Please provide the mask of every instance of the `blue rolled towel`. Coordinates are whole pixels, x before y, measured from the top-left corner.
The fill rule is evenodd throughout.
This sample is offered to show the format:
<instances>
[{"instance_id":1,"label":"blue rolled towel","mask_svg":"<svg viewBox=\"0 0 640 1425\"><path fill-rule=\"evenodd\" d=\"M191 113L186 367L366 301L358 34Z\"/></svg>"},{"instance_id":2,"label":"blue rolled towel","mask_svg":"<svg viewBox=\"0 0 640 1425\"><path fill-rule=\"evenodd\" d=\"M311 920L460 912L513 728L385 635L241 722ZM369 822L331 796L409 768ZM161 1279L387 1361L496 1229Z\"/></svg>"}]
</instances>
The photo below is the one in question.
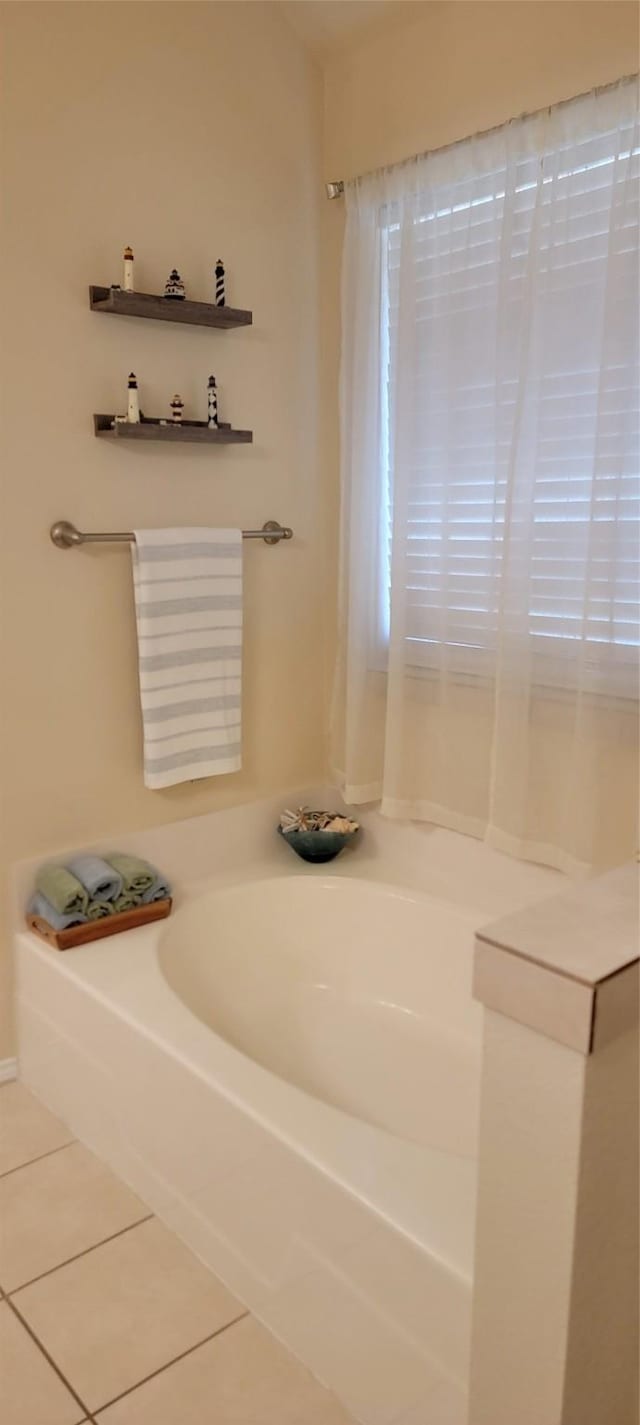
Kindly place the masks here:
<instances>
[{"instance_id":1,"label":"blue rolled towel","mask_svg":"<svg viewBox=\"0 0 640 1425\"><path fill-rule=\"evenodd\" d=\"M121 875L101 857L90 854L81 854L69 860L67 866L68 870L79 880L88 893L90 900L109 901L115 900L122 892L123 885Z\"/></svg>"},{"instance_id":2,"label":"blue rolled towel","mask_svg":"<svg viewBox=\"0 0 640 1425\"><path fill-rule=\"evenodd\" d=\"M173 895L170 884L162 875L158 875L152 885L142 896L142 900L143 904L148 904L169 898Z\"/></svg>"},{"instance_id":3,"label":"blue rolled towel","mask_svg":"<svg viewBox=\"0 0 640 1425\"><path fill-rule=\"evenodd\" d=\"M63 930L78 925L87 923L87 915L80 912L73 912L66 914L57 911L55 907L40 893L36 892L32 896L28 906L28 913L39 917L44 920L55 930Z\"/></svg>"}]
</instances>

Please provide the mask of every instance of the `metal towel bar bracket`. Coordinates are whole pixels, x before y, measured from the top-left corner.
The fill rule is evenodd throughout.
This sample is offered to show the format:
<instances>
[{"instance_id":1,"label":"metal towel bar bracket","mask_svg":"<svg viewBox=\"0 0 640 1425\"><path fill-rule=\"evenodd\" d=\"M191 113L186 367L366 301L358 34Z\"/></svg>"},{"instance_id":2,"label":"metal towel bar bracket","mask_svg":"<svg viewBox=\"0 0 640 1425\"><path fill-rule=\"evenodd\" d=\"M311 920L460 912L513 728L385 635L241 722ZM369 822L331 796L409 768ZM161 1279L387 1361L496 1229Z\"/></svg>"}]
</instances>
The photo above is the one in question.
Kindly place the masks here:
<instances>
[{"instance_id":1,"label":"metal towel bar bracket","mask_svg":"<svg viewBox=\"0 0 640 1425\"><path fill-rule=\"evenodd\" d=\"M135 541L134 532L81 532L70 521L62 520L54 523L50 529L50 538L57 548L68 549L85 544L102 543L131 543ZM263 539L266 544L273 545L293 537L293 529L281 526L277 521L267 521L261 529L241 531L243 539Z\"/></svg>"}]
</instances>

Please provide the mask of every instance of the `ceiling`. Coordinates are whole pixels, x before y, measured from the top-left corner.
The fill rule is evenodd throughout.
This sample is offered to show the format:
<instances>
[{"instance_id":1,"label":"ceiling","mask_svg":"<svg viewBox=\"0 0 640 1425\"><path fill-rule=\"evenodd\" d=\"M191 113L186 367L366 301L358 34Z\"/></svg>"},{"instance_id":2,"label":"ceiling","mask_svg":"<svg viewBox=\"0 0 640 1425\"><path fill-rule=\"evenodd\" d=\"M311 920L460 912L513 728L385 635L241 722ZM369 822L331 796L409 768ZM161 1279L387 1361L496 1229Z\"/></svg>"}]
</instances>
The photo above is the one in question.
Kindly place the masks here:
<instances>
[{"instance_id":1,"label":"ceiling","mask_svg":"<svg viewBox=\"0 0 640 1425\"><path fill-rule=\"evenodd\" d=\"M403 18L421 0L280 0L280 8L303 42L318 55L326 54L347 44L367 30Z\"/></svg>"}]
</instances>

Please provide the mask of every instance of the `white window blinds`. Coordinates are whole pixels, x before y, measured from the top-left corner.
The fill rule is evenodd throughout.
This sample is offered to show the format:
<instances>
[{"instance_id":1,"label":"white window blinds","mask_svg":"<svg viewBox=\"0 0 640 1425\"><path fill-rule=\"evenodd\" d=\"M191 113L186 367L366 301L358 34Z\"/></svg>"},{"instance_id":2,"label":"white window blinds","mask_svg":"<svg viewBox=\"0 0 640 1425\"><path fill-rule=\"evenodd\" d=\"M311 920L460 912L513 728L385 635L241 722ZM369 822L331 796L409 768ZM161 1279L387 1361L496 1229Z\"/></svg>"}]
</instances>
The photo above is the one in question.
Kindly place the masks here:
<instances>
[{"instance_id":1,"label":"white window blinds","mask_svg":"<svg viewBox=\"0 0 640 1425\"><path fill-rule=\"evenodd\" d=\"M537 149L535 137L515 159L454 173L448 180L444 154L434 173L416 174L409 200L385 202L380 222L381 495L389 538L381 544L382 577L389 590L391 628L405 640L407 663L465 672L492 670L499 647L524 650L546 683L572 684L578 663L592 689L633 693L639 632L639 422L637 324L638 143L632 120Z\"/></svg>"}]
</instances>

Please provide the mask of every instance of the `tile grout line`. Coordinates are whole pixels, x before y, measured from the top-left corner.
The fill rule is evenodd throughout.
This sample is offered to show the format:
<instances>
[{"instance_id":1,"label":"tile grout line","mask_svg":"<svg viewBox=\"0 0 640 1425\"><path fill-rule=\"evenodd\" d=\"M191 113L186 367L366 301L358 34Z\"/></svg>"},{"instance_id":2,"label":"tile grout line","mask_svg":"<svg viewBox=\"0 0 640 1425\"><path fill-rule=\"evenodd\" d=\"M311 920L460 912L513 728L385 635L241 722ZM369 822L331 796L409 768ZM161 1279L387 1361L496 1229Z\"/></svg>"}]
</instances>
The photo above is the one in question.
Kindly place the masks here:
<instances>
[{"instance_id":1,"label":"tile grout line","mask_svg":"<svg viewBox=\"0 0 640 1425\"><path fill-rule=\"evenodd\" d=\"M94 1412L98 1415L135 1391L211 1341L223 1334L237 1324L251 1315L250 1311L246 1310L207 1336L168 1361L116 1396L106 1401L98 1407L94 1407ZM96 1420L95 1425L99 1425Z\"/></svg>"},{"instance_id":2,"label":"tile grout line","mask_svg":"<svg viewBox=\"0 0 640 1425\"><path fill-rule=\"evenodd\" d=\"M75 1139L71 1139L66 1143L62 1144L46 1152L6 1170L0 1174L0 1180L7 1176L20 1171L24 1168L65 1150L79 1141Z\"/></svg>"},{"instance_id":3,"label":"tile grout line","mask_svg":"<svg viewBox=\"0 0 640 1425\"><path fill-rule=\"evenodd\" d=\"M69 1265L94 1251L98 1248L109 1243L155 1217L153 1213L149 1213L144 1216L105 1238L97 1242L32 1278L5 1292L7 1299Z\"/></svg>"},{"instance_id":4,"label":"tile grout line","mask_svg":"<svg viewBox=\"0 0 640 1425\"><path fill-rule=\"evenodd\" d=\"M64 1375L61 1370L29 1324L24 1318L12 1300L7 1296L6 1302L36 1346L48 1362L51 1367L70 1393L83 1412L82 1422L89 1421L96 1425L94 1418L89 1409L70 1382Z\"/></svg>"}]
</instances>

